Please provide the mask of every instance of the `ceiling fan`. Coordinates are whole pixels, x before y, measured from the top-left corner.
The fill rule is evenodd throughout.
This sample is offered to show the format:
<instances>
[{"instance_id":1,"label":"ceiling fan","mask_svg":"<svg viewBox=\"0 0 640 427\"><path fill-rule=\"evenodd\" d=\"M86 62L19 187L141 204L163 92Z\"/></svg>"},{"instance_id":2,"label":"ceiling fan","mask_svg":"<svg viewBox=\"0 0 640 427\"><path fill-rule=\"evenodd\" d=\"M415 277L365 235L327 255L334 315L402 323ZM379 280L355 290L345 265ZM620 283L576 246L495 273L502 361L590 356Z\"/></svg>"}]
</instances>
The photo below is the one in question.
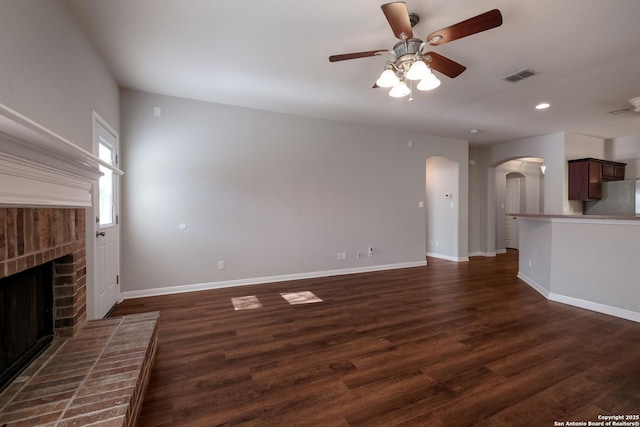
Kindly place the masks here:
<instances>
[{"instance_id":1,"label":"ceiling fan","mask_svg":"<svg viewBox=\"0 0 640 427\"><path fill-rule=\"evenodd\" d=\"M638 113L640 113L640 97L636 97L628 100L629 104L633 105L631 106L633 107L628 107L617 109L618 110L609 111L609 114L617 115L620 114L630 111Z\"/></svg>"},{"instance_id":2,"label":"ceiling fan","mask_svg":"<svg viewBox=\"0 0 640 427\"><path fill-rule=\"evenodd\" d=\"M401 39L391 50L383 49L335 55L328 57L331 62L389 54L393 56L393 60L388 60L380 77L373 87L380 87L391 88L389 95L393 97L402 97L412 94L407 82L418 81L417 90L429 90L434 89L440 85L440 80L430 71L433 69L451 78L455 78L467 69L466 67L446 57L435 52L423 52L424 46L429 45L436 46L500 26L502 22L502 16L499 10L494 9L453 25L429 34L425 40L413 37L412 27L418 23L420 18L417 14L409 13L405 2L384 3L381 7L396 38Z\"/></svg>"}]
</instances>

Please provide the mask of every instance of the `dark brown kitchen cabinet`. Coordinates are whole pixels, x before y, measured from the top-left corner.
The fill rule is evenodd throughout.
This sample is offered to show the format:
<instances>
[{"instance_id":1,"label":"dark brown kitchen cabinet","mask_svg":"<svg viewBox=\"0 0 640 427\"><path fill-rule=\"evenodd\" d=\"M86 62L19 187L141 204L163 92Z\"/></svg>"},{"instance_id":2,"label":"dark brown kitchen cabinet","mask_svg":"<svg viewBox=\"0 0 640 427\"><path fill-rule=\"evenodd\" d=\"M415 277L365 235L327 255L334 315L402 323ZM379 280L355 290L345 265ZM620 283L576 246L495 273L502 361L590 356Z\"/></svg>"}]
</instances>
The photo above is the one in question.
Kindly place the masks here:
<instances>
[{"instance_id":1,"label":"dark brown kitchen cabinet","mask_svg":"<svg viewBox=\"0 0 640 427\"><path fill-rule=\"evenodd\" d=\"M624 180L625 164L621 164L610 162L605 162L602 166L602 181L609 181Z\"/></svg>"},{"instance_id":2,"label":"dark brown kitchen cabinet","mask_svg":"<svg viewBox=\"0 0 640 427\"><path fill-rule=\"evenodd\" d=\"M625 171L625 163L614 162L591 158L569 160L569 200L580 200L584 201L601 199L602 195L602 181L610 181L623 180Z\"/></svg>"}]
</instances>

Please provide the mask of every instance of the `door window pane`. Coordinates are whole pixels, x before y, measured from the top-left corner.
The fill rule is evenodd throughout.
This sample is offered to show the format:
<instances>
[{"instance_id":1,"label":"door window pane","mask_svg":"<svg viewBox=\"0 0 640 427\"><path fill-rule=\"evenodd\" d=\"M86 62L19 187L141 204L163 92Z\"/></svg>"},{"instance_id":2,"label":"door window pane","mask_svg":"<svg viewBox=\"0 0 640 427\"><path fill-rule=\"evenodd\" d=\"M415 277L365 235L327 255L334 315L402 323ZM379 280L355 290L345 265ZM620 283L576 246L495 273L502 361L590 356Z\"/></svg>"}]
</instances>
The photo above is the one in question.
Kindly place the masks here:
<instances>
[{"instance_id":1,"label":"door window pane","mask_svg":"<svg viewBox=\"0 0 640 427\"><path fill-rule=\"evenodd\" d=\"M99 178L99 226L107 226L114 225L114 200L115 176L112 171L100 165L99 169L104 175ZM114 160L115 154L112 147L101 140L99 143L99 158L111 165L114 165Z\"/></svg>"}]
</instances>

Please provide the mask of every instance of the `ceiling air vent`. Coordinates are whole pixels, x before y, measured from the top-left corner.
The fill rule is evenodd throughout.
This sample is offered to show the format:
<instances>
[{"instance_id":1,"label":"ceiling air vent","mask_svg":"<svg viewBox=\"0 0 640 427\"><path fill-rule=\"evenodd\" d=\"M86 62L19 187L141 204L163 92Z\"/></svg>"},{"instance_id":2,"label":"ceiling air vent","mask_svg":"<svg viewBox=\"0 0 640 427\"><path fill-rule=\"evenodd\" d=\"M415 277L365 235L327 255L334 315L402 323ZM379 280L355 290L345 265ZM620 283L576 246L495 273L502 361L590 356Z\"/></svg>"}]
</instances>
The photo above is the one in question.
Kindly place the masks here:
<instances>
[{"instance_id":1,"label":"ceiling air vent","mask_svg":"<svg viewBox=\"0 0 640 427\"><path fill-rule=\"evenodd\" d=\"M536 73L530 70L525 68L525 69L519 71L511 74L503 78L503 80L504 80L514 83L529 77L535 75Z\"/></svg>"}]
</instances>

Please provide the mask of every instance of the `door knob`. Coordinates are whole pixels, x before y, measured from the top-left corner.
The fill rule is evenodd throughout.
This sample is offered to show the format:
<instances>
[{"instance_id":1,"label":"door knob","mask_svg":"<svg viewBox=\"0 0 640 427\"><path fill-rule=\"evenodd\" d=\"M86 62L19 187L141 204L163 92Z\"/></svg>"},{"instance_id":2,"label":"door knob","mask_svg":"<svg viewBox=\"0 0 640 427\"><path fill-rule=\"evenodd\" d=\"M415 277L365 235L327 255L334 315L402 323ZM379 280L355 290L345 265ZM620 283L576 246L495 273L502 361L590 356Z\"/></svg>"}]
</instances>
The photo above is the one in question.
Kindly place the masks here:
<instances>
[{"instance_id":1,"label":"door knob","mask_svg":"<svg viewBox=\"0 0 640 427\"><path fill-rule=\"evenodd\" d=\"M106 232L104 231L99 231L101 232L96 232L96 237L102 236L103 238L106 234Z\"/></svg>"}]
</instances>

